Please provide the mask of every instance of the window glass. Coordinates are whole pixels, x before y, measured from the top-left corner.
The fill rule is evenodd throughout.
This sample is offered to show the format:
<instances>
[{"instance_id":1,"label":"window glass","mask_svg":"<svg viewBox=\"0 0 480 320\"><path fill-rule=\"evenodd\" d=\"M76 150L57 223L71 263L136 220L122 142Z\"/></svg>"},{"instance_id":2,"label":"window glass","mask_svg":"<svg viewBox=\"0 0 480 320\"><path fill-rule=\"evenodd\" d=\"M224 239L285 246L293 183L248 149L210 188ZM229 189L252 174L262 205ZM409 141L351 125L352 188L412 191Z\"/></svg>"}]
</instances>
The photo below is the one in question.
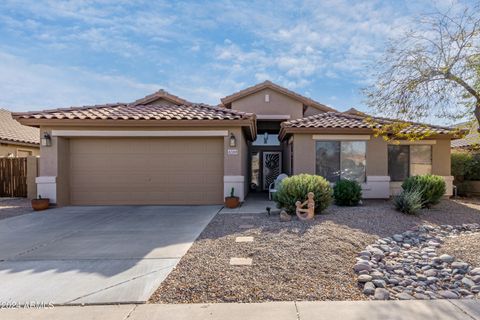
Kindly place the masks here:
<instances>
[{"instance_id":1,"label":"window glass","mask_svg":"<svg viewBox=\"0 0 480 320\"><path fill-rule=\"evenodd\" d=\"M339 180L340 176L340 142L336 141L316 141L316 174L322 176L326 179L331 182L335 182Z\"/></svg>"},{"instance_id":2,"label":"window glass","mask_svg":"<svg viewBox=\"0 0 480 320\"><path fill-rule=\"evenodd\" d=\"M260 133L258 133L257 136L256 140L252 142L252 145L257 146L276 146L280 145L280 142L278 138L278 134Z\"/></svg>"},{"instance_id":3,"label":"window glass","mask_svg":"<svg viewBox=\"0 0 480 320\"><path fill-rule=\"evenodd\" d=\"M331 182L335 182L342 178L343 179L355 180L359 182L365 182L366 152L366 141L316 141L316 174L322 176Z\"/></svg>"},{"instance_id":4,"label":"window glass","mask_svg":"<svg viewBox=\"0 0 480 320\"><path fill-rule=\"evenodd\" d=\"M431 174L432 170L432 150L430 145L410 145L410 173L413 177L413 175L418 175Z\"/></svg>"},{"instance_id":5,"label":"window glass","mask_svg":"<svg viewBox=\"0 0 480 320\"><path fill-rule=\"evenodd\" d=\"M388 172L390 177L392 181L402 181L406 179L409 175L409 145L388 145Z\"/></svg>"},{"instance_id":6,"label":"window glass","mask_svg":"<svg viewBox=\"0 0 480 320\"><path fill-rule=\"evenodd\" d=\"M341 179L355 180L361 183L365 181L366 154L366 141L341 141Z\"/></svg>"}]
</instances>

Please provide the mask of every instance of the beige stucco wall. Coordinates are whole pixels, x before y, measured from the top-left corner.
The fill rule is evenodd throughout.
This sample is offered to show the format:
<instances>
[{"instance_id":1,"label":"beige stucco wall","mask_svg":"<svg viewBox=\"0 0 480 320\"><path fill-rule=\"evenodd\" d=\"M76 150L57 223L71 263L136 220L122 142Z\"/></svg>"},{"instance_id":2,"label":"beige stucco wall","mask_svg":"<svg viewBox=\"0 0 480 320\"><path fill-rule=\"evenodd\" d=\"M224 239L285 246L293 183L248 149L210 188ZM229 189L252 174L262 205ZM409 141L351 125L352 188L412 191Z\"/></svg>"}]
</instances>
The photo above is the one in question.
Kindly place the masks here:
<instances>
[{"instance_id":1,"label":"beige stucco wall","mask_svg":"<svg viewBox=\"0 0 480 320\"><path fill-rule=\"evenodd\" d=\"M159 99L154 100L146 104L147 105L160 105L158 104L165 105L174 105L174 103L163 98L159 98Z\"/></svg>"},{"instance_id":2,"label":"beige stucco wall","mask_svg":"<svg viewBox=\"0 0 480 320\"><path fill-rule=\"evenodd\" d=\"M367 143L367 151L366 158L367 156L366 172L367 176L388 176L388 146L387 142L380 137L376 138L372 136L371 139Z\"/></svg>"},{"instance_id":3,"label":"beige stucco wall","mask_svg":"<svg viewBox=\"0 0 480 320\"><path fill-rule=\"evenodd\" d=\"M70 151L69 144L70 140L68 138L58 137L57 140L57 155L58 159L57 174L57 204L60 206L68 205L70 201L69 180L70 174L69 170L70 166Z\"/></svg>"},{"instance_id":4,"label":"beige stucco wall","mask_svg":"<svg viewBox=\"0 0 480 320\"><path fill-rule=\"evenodd\" d=\"M294 173L315 173L315 140L312 139L312 134L294 134ZM367 176L384 176L388 175L388 143L380 137L371 136L371 139L367 141L367 165L366 170ZM450 151L450 139L437 139L432 146L432 174L443 176L450 176L451 172Z\"/></svg>"},{"instance_id":5,"label":"beige stucco wall","mask_svg":"<svg viewBox=\"0 0 480 320\"><path fill-rule=\"evenodd\" d=\"M8 154L13 154L15 157L20 155L18 150L23 150L30 151L32 152L32 156L38 156L40 152L39 147L33 147L29 146L12 144L8 143L1 143L0 146L0 157L6 157L10 155Z\"/></svg>"},{"instance_id":6,"label":"beige stucco wall","mask_svg":"<svg viewBox=\"0 0 480 320\"><path fill-rule=\"evenodd\" d=\"M242 111L253 113L260 115L290 115L291 119L301 118L303 114L303 104L285 95L269 89L265 89L247 96L233 102L232 103L232 109ZM269 94L269 102L265 102L265 95Z\"/></svg>"},{"instance_id":7,"label":"beige stucco wall","mask_svg":"<svg viewBox=\"0 0 480 320\"><path fill-rule=\"evenodd\" d=\"M366 181L362 188L365 197L374 198L379 198L388 197L390 193L395 194L400 191L401 182L389 182L388 171L388 143L380 137L378 138L371 136L367 143L366 166ZM315 174L315 141L312 137L312 134L299 133L294 135L293 174L299 174L304 173ZM432 174L438 175L444 177L447 185L447 191L446 195L451 195L451 189L452 182L450 156L450 139L437 139L432 146ZM354 135L351 140L355 140Z\"/></svg>"},{"instance_id":8,"label":"beige stucco wall","mask_svg":"<svg viewBox=\"0 0 480 320\"><path fill-rule=\"evenodd\" d=\"M36 182L35 180L38 175L38 168L39 158L35 156L31 156L27 157L27 176L26 180L27 186L27 198L29 199L33 199L37 197L37 187Z\"/></svg>"},{"instance_id":9,"label":"beige stucco wall","mask_svg":"<svg viewBox=\"0 0 480 320\"><path fill-rule=\"evenodd\" d=\"M432 174L443 176L451 176L451 139L438 139L432 147Z\"/></svg>"},{"instance_id":10,"label":"beige stucco wall","mask_svg":"<svg viewBox=\"0 0 480 320\"><path fill-rule=\"evenodd\" d=\"M312 134L295 134L293 140L293 174L300 174L302 173L315 174L315 142L312 138Z\"/></svg>"}]
</instances>

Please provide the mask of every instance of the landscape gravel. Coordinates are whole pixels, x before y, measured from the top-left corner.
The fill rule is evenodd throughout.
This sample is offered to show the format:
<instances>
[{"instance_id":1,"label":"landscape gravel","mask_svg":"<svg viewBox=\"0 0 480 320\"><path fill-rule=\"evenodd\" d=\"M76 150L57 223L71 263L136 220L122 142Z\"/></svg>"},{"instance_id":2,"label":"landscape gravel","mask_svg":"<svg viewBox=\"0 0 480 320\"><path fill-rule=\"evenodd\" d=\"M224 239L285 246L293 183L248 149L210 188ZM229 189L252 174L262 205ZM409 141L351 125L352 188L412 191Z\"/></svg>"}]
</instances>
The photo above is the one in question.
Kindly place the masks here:
<instances>
[{"instance_id":1,"label":"landscape gravel","mask_svg":"<svg viewBox=\"0 0 480 320\"><path fill-rule=\"evenodd\" d=\"M454 256L457 258L465 261L472 265L479 266L480 268L480 233L475 234L470 234L462 235L454 237L447 238L442 246L439 250L440 252Z\"/></svg>"},{"instance_id":2,"label":"landscape gravel","mask_svg":"<svg viewBox=\"0 0 480 320\"><path fill-rule=\"evenodd\" d=\"M218 215L213 219L174 269L150 299L150 303L199 303L222 302L259 302L285 300L364 300L370 298L362 292L363 286L357 282L357 275L353 268L357 261L357 254L380 238L388 237L423 224L437 225L446 224L480 223L480 205L467 205L459 201L444 201L433 209L425 210L418 216L408 216L395 211L389 201L366 201L362 207L329 207L324 214L318 215L310 222L299 221L295 218L288 222L281 222L278 214L269 216L263 213L249 214L254 219L248 220L252 227L245 229L239 228L246 223L241 214ZM368 285L370 293L381 299L388 299L392 293L381 286L387 286L386 282L376 281L377 289L373 283ZM230 266L229 262L232 257L252 258L252 266ZM358 272L369 276L374 280L385 280L378 274L373 273L367 265L358 267ZM254 236L255 242L243 243L234 242L237 236ZM385 253L378 247L372 254L378 258ZM365 253L359 256L367 261L371 258ZM406 294L402 298L409 298Z\"/></svg>"}]
</instances>

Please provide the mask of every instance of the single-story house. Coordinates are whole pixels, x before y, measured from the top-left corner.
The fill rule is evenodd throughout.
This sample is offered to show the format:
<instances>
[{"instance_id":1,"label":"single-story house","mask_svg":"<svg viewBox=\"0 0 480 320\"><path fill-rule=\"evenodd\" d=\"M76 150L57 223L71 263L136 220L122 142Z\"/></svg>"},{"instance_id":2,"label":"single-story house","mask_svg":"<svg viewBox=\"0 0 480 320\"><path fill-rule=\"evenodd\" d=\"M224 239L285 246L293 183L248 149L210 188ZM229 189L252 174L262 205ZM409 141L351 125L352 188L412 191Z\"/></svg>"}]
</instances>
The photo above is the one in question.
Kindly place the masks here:
<instances>
[{"instance_id":1,"label":"single-story house","mask_svg":"<svg viewBox=\"0 0 480 320\"><path fill-rule=\"evenodd\" d=\"M31 127L22 125L17 121L12 118L11 112L5 109L0 109L0 157L18 157L37 156L40 152L40 134L38 128Z\"/></svg>"},{"instance_id":2,"label":"single-story house","mask_svg":"<svg viewBox=\"0 0 480 320\"><path fill-rule=\"evenodd\" d=\"M249 192L261 192L267 190L269 185L280 173L295 174L305 173L322 175L333 183L342 178L355 179L362 184L364 198L387 198L398 191L402 180L411 175L429 173L443 176L448 186L447 196L451 194L452 178L450 172L450 141L456 137L450 128L435 126L428 127L434 134L421 141L402 141L395 143L374 136L371 123L364 121L365 116L358 112L343 113L271 82L267 81L223 98L217 107L191 103L163 90L134 102L19 113L13 115L23 125L38 127L51 141L41 146L40 175L37 179L38 193L61 205L160 204L221 204L225 195L229 195L232 188L242 201ZM425 130L425 126L413 123L406 131ZM387 124L392 120L378 118L376 125Z\"/></svg>"}]
</instances>

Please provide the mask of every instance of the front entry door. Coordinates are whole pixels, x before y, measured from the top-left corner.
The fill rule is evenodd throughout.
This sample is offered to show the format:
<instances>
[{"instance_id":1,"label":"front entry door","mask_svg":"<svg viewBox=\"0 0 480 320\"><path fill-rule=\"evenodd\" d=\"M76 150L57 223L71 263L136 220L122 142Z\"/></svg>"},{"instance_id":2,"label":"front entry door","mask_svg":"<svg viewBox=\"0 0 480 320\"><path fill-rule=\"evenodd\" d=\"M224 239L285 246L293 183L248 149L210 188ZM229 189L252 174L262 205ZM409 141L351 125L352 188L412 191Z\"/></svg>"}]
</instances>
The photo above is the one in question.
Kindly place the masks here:
<instances>
[{"instance_id":1,"label":"front entry door","mask_svg":"<svg viewBox=\"0 0 480 320\"><path fill-rule=\"evenodd\" d=\"M277 177L280 173L282 165L281 152L263 152L263 166L262 170L263 180L263 189L268 190L270 185Z\"/></svg>"}]
</instances>

